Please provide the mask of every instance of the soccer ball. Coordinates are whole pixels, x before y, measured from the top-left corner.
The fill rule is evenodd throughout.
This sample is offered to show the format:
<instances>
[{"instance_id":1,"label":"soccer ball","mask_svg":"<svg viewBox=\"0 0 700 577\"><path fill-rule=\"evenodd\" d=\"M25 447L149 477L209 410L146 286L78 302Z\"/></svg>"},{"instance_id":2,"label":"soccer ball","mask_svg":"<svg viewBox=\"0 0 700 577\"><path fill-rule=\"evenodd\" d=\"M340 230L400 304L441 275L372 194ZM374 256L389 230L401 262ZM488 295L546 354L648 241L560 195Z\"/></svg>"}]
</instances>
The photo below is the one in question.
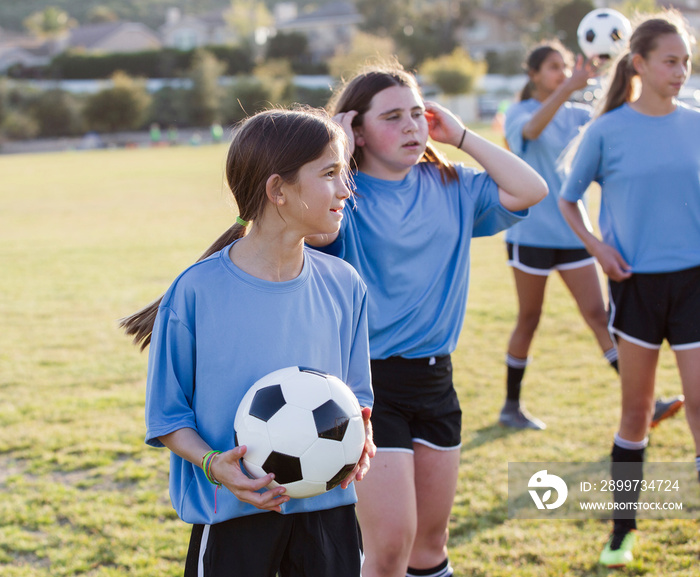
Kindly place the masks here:
<instances>
[{"instance_id":1,"label":"soccer ball","mask_svg":"<svg viewBox=\"0 0 700 577\"><path fill-rule=\"evenodd\" d=\"M603 59L609 59L624 46L625 40L631 33L631 25L628 19L622 14L615 10L604 8L594 10L585 15L578 26L577 35L580 48L586 57L590 59L596 57Z\"/></svg>"},{"instance_id":2,"label":"soccer ball","mask_svg":"<svg viewBox=\"0 0 700 577\"><path fill-rule=\"evenodd\" d=\"M287 495L293 498L305 498L321 494L334 488L354 469L363 451L365 439L364 424L359 403L350 389L340 379L316 370L294 366L275 371L258 380L245 394L236 413L234 424L236 446L246 445L247 451L242 461L245 469L251 477L258 478L273 472L276 477L268 487L285 486Z\"/></svg>"}]
</instances>

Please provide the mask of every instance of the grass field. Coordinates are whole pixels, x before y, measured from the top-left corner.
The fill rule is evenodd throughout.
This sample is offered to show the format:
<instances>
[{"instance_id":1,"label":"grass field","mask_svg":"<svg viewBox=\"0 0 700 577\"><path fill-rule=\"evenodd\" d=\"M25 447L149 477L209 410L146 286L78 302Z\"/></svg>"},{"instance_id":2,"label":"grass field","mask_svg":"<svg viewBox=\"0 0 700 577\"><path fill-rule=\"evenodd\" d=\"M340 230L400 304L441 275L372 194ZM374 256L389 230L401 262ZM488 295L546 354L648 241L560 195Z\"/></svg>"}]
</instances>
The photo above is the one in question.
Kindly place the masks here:
<instances>
[{"instance_id":1,"label":"grass field","mask_svg":"<svg viewBox=\"0 0 700 577\"><path fill-rule=\"evenodd\" d=\"M174 277L200 254L235 217L223 181L225 146L194 148L124 150L0 157L0 573L1 577L118 576L181 576L189 532L172 511L167 492L168 451L145 447L143 415L146 359L117 329L117 320L162 294ZM599 521L520 521L507 518L507 462L512 461L599 461L607 458L619 415L618 384L560 281L554 277L549 285L545 313L532 352L535 360L526 376L524 395L527 406L550 426L545 432L515 432L498 427L495 420L504 396L504 349L515 318L514 292L501 237L475 240L468 314L460 344L454 355L455 377L464 410L463 450L459 489L451 524L451 557L458 576L601 576L615 573L595 565L609 525ZM641 521L636 559L625 575L700 575L700 550L697 521ZM647 454L648 461L690 461L695 452L682 414L655 430ZM659 394L678 394L680 385L671 354L665 348L659 373Z\"/></svg>"}]
</instances>

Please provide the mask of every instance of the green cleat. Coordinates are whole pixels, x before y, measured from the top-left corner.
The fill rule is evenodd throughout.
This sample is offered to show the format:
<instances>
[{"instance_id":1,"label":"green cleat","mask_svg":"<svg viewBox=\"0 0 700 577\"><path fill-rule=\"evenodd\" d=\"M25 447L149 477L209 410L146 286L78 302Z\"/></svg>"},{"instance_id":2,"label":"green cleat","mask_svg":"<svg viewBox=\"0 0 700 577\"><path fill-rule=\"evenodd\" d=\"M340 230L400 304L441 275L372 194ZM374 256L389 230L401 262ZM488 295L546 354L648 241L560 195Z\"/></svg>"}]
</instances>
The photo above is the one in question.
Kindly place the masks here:
<instances>
[{"instance_id":1,"label":"green cleat","mask_svg":"<svg viewBox=\"0 0 700 577\"><path fill-rule=\"evenodd\" d=\"M634 531L629 531L625 533L612 533L600 555L599 563L609 568L619 568L624 567L633 561L632 549L635 542L635 535Z\"/></svg>"}]
</instances>

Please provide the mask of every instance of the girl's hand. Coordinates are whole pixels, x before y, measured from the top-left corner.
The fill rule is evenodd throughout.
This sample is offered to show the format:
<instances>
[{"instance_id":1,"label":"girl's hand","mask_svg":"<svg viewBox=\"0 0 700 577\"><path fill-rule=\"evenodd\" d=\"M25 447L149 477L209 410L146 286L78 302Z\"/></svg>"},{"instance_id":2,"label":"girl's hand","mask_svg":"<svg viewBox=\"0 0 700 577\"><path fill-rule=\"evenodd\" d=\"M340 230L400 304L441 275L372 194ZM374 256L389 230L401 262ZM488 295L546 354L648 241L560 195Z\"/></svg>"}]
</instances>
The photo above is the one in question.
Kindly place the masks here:
<instances>
[{"instance_id":1,"label":"girl's hand","mask_svg":"<svg viewBox=\"0 0 700 577\"><path fill-rule=\"evenodd\" d=\"M360 481L363 479L370 467L370 459L374 457L376 453L376 447L373 441L373 437L372 428L370 420L371 414L371 409L365 406L362 410L362 415L365 427L365 443L363 452L357 464L353 470L341 483L341 488L346 489L352 481Z\"/></svg>"},{"instance_id":2,"label":"girl's hand","mask_svg":"<svg viewBox=\"0 0 700 577\"><path fill-rule=\"evenodd\" d=\"M576 91L586 88L588 81L598 75L598 68L596 64L588 59L584 61L584 57L579 54L576 59L576 62L570 76L567 81L567 86L572 93Z\"/></svg>"},{"instance_id":3,"label":"girl's hand","mask_svg":"<svg viewBox=\"0 0 700 577\"><path fill-rule=\"evenodd\" d=\"M631 268L618 251L613 247L601 241L600 241L592 252L593 256L597 259L606 275L612 280L618 282L622 281L632 276Z\"/></svg>"},{"instance_id":4,"label":"girl's hand","mask_svg":"<svg viewBox=\"0 0 700 577\"><path fill-rule=\"evenodd\" d=\"M348 138L348 151L351 156L354 152L355 144L354 133L352 127L352 120L358 115L357 111L351 110L353 111L344 112L333 116L333 120L342 126Z\"/></svg>"},{"instance_id":5,"label":"girl's hand","mask_svg":"<svg viewBox=\"0 0 700 577\"><path fill-rule=\"evenodd\" d=\"M281 486L261 492L257 492L266 487L274 478L274 474L269 474L259 479L250 479L241 469L240 460L246 452L246 446L241 446L215 456L211 464L211 472L215 480L219 481L237 497L240 501L248 503L262 510L281 512L280 505L291 499L283 493L287 490Z\"/></svg>"},{"instance_id":6,"label":"girl's hand","mask_svg":"<svg viewBox=\"0 0 700 577\"><path fill-rule=\"evenodd\" d=\"M459 144L465 128L460 119L451 112L437 103L430 101L424 101L426 111L425 115L428 122L429 136L435 141L456 146Z\"/></svg>"}]
</instances>

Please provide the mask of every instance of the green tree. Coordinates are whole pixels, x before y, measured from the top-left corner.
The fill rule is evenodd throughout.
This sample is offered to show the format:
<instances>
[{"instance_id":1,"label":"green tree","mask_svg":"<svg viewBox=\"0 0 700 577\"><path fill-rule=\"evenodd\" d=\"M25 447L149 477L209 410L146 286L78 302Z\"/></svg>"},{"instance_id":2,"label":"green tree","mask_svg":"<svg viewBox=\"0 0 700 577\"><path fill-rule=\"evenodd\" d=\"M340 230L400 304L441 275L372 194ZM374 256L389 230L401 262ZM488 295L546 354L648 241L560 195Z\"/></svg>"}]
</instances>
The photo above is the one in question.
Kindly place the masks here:
<instances>
[{"instance_id":1,"label":"green tree","mask_svg":"<svg viewBox=\"0 0 700 577\"><path fill-rule=\"evenodd\" d=\"M293 61L302 59L308 55L308 40L305 34L294 32L290 33L279 33L268 40L266 50L266 59L278 59L283 58Z\"/></svg>"},{"instance_id":2,"label":"green tree","mask_svg":"<svg viewBox=\"0 0 700 577\"><path fill-rule=\"evenodd\" d=\"M91 8L87 14L87 23L95 23L114 22L119 20L119 17L113 9L104 5L98 5Z\"/></svg>"},{"instance_id":3,"label":"green tree","mask_svg":"<svg viewBox=\"0 0 700 577\"><path fill-rule=\"evenodd\" d=\"M259 111L269 107L272 101L272 88L262 79L250 76L239 77L228 93L224 110L224 116L225 122L231 124L239 121Z\"/></svg>"},{"instance_id":4,"label":"green tree","mask_svg":"<svg viewBox=\"0 0 700 577\"><path fill-rule=\"evenodd\" d=\"M200 126L204 126L221 120L221 101L223 93L218 80L224 72L225 66L211 53L203 49L197 49L194 54L187 75L192 82L189 101L189 113L192 123Z\"/></svg>"},{"instance_id":5,"label":"green tree","mask_svg":"<svg viewBox=\"0 0 700 577\"><path fill-rule=\"evenodd\" d=\"M249 42L254 41L255 33L257 29L271 26L273 22L272 16L264 2L257 0L231 0L231 5L225 16L227 22L243 40Z\"/></svg>"},{"instance_id":6,"label":"green tree","mask_svg":"<svg viewBox=\"0 0 700 577\"><path fill-rule=\"evenodd\" d=\"M592 0L573 0L562 5L554 11L552 18L556 36L561 40L564 45L574 52L580 52L577 37L577 29L583 17L595 8Z\"/></svg>"},{"instance_id":7,"label":"green tree","mask_svg":"<svg viewBox=\"0 0 700 577\"><path fill-rule=\"evenodd\" d=\"M103 132L137 129L143 126L152 99L142 84L137 82L126 74L119 72L112 76L113 87L99 92L89 97L83 112L83 117L89 129Z\"/></svg>"},{"instance_id":8,"label":"green tree","mask_svg":"<svg viewBox=\"0 0 700 577\"><path fill-rule=\"evenodd\" d=\"M380 59L388 55L392 55L397 53L396 45L392 39L388 37L380 37L364 32L357 32L354 37L351 45L349 49L345 51L339 51L329 62L329 69L332 76L339 78L352 74L360 67L369 61ZM399 60L405 60L405 57Z\"/></svg>"},{"instance_id":9,"label":"green tree","mask_svg":"<svg viewBox=\"0 0 700 577\"><path fill-rule=\"evenodd\" d=\"M467 53L461 48L457 48L450 54L427 60L420 68L420 72L426 76L430 81L438 86L443 93L449 96L469 93L473 91L478 79L486 73L486 63L473 61Z\"/></svg>"},{"instance_id":10,"label":"green tree","mask_svg":"<svg viewBox=\"0 0 700 577\"><path fill-rule=\"evenodd\" d=\"M70 28L77 26L77 21L69 16L67 12L54 6L49 6L43 10L32 13L23 22L26 29L36 36L44 38L52 38L59 37L66 33Z\"/></svg>"},{"instance_id":11,"label":"green tree","mask_svg":"<svg viewBox=\"0 0 700 577\"><path fill-rule=\"evenodd\" d=\"M53 89L42 93L28 106L32 117L37 121L39 128L39 135L47 137L70 136L82 133L82 124L80 112L80 104L77 98L71 93L58 89Z\"/></svg>"}]
</instances>

